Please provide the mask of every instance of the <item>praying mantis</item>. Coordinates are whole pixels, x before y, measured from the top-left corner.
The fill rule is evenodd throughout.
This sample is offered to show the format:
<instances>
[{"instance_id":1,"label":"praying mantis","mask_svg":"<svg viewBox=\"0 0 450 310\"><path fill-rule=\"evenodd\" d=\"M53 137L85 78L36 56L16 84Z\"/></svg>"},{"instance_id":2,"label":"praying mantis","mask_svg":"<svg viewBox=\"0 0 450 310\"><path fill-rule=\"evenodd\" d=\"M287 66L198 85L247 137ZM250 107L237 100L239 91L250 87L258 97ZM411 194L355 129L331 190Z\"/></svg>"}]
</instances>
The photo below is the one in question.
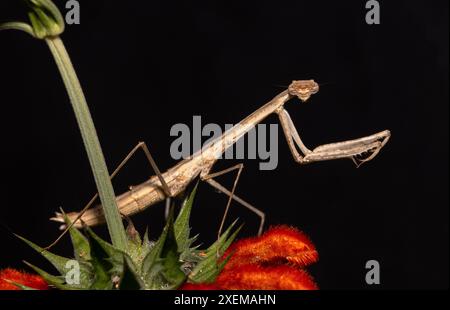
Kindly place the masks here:
<instances>
[{"instance_id":1,"label":"praying mantis","mask_svg":"<svg viewBox=\"0 0 450 310\"><path fill-rule=\"evenodd\" d=\"M229 197L227 203L218 232L220 237L232 201L239 203L260 217L258 236L262 233L265 221L265 213L234 194L244 166L240 163L224 170L212 173L211 171L218 158L230 147L259 123L274 112L278 117L291 153L295 161L302 165L322 161L347 158L352 160L358 167L365 162L372 160L380 151L388 141L391 135L389 129L362 138L318 146L312 150L308 149L302 141L298 132L290 116L284 107L287 102L293 98L298 97L303 104L319 91L319 85L313 80L292 81L287 90L281 93L216 139L208 143L200 150L163 173L159 169L148 148L144 142L139 142L112 173L111 178L114 178L131 157L140 149L144 152L155 174L148 180L139 185L131 187L128 191L117 197L118 208L122 215L127 216L138 213L151 206L164 200L168 201L183 192L189 184L198 178ZM67 227L63 213L57 213L51 220L62 223L61 229L66 229L55 242L47 248L53 246L68 230L71 226L80 227L84 224L90 226L97 225L104 222L104 217L101 205L89 209L96 201L98 194L96 194L83 209L80 213L74 212L66 214L71 224ZM215 178L236 171L236 175L231 191L218 182Z\"/></svg>"}]
</instances>

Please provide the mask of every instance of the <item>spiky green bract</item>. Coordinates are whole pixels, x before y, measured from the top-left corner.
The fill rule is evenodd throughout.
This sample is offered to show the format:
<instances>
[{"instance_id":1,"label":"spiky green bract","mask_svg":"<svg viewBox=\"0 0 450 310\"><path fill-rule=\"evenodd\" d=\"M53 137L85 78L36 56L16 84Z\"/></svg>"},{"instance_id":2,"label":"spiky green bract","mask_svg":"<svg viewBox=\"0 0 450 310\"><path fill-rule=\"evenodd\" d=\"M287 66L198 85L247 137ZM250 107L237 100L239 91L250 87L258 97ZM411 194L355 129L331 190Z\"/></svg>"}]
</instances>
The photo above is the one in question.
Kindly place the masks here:
<instances>
[{"instance_id":1,"label":"spiky green bract","mask_svg":"<svg viewBox=\"0 0 450 310\"><path fill-rule=\"evenodd\" d=\"M85 227L83 233L74 227L70 227L70 234L74 252L74 258L72 259L56 255L49 252L22 237L18 237L44 256L55 268L59 272L58 276L52 275L37 267L27 263L32 268L51 285L59 289L71 290L86 289L96 290L117 289L123 290L150 289L176 289L188 280L195 283L208 282L213 282L227 261L220 258L238 234L239 229L233 230L236 222L231 225L217 241L206 250L199 250L197 246L192 246L196 238L190 237L190 230L189 222L197 185L184 202L175 221L173 207L166 224L159 238L154 242L150 241L147 230L142 239L130 219L126 230L128 246L126 252L118 249L95 234L89 227ZM74 262L79 266L79 282L74 284L73 270ZM71 222L65 217L67 226Z\"/></svg>"},{"instance_id":2,"label":"spiky green bract","mask_svg":"<svg viewBox=\"0 0 450 310\"><path fill-rule=\"evenodd\" d=\"M231 234L233 228L237 222L236 220L220 237L214 244L209 247L206 251L202 252L202 260L196 264L192 271L189 275L190 282L197 283L210 283L214 282L216 278L222 270L228 260L228 256L224 261L220 261L220 259L227 249L231 244L236 237L242 227L242 226L237 229Z\"/></svg>"}]
</instances>

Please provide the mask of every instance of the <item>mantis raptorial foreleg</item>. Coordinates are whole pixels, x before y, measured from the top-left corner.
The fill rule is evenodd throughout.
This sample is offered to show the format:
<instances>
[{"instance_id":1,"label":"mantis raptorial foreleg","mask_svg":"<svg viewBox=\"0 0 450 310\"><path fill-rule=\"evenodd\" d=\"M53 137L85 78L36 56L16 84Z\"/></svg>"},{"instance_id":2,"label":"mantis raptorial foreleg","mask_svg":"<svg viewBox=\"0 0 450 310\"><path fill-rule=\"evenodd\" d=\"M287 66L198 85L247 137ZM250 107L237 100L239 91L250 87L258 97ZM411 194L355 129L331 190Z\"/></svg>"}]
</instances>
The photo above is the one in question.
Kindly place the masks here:
<instances>
[{"instance_id":1,"label":"mantis raptorial foreleg","mask_svg":"<svg viewBox=\"0 0 450 310\"><path fill-rule=\"evenodd\" d=\"M110 176L111 181L115 177L131 158L135 155L138 150L142 150L143 151L153 170L154 170L160 181L164 192L167 196L168 202L166 205L166 211L170 205L170 199L172 196L170 190L150 152L145 142L139 142L128 154L121 162L116 168ZM48 250L58 243L61 239L71 228L83 215L94 203L97 199L99 195L96 193L73 221L64 230L56 240L51 244L44 249Z\"/></svg>"},{"instance_id":2,"label":"mantis raptorial foreleg","mask_svg":"<svg viewBox=\"0 0 450 310\"><path fill-rule=\"evenodd\" d=\"M287 111L283 109L282 113L283 112L287 122L289 126L290 132L294 140L302 152L306 155L311 153L313 152L306 147L301 139L299 134L290 116Z\"/></svg>"},{"instance_id":3,"label":"mantis raptorial foreleg","mask_svg":"<svg viewBox=\"0 0 450 310\"><path fill-rule=\"evenodd\" d=\"M382 132L369 136L363 138L328 144L319 146L311 151L304 145L286 109L280 108L277 112L290 150L295 160L301 164L305 164L319 161L334 160L334 159L347 158L351 159L358 167L365 162L369 161L375 157L384 145L388 142L390 135L389 131ZM294 141L303 153L303 157L298 151L294 143ZM368 156L364 158L363 156Z\"/></svg>"},{"instance_id":4,"label":"mantis raptorial foreleg","mask_svg":"<svg viewBox=\"0 0 450 310\"><path fill-rule=\"evenodd\" d=\"M311 153L311 152L304 144L301 140L299 135L292 122L289 115L285 109L280 108L277 112L280 122L290 150L296 162L303 164L305 163L304 157L299 153L294 143L294 139L300 149L305 155Z\"/></svg>"}]
</instances>

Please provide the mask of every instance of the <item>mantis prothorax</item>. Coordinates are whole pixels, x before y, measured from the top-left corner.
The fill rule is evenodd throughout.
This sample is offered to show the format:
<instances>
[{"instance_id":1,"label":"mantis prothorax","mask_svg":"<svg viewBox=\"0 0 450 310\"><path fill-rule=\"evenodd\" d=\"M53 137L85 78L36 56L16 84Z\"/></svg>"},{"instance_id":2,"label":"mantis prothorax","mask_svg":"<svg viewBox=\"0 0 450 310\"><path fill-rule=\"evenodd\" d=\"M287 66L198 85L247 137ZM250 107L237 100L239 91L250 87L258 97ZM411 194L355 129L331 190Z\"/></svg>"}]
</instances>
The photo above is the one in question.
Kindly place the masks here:
<instances>
[{"instance_id":1,"label":"mantis prothorax","mask_svg":"<svg viewBox=\"0 0 450 310\"><path fill-rule=\"evenodd\" d=\"M320 161L348 158L353 160L357 166L374 158L388 141L390 137L390 131L386 130L369 136L357 139L323 145L311 150L304 145L289 115L284 106L290 99L297 97L303 102L307 102L311 96L319 91L319 85L313 80L292 81L288 89L284 91L236 125L227 131L220 137L210 142L200 150L162 174L158 168L145 143L140 141L120 164L111 176L113 178L126 163L139 149L143 150L152 167L156 174L144 183L130 188L130 190L117 197L117 203L121 214L128 216L139 212L158 202L177 196L194 180L198 177L212 187L228 196L228 200L218 233L220 237L232 199L259 216L260 220L258 235L262 233L266 214L234 194L243 168L242 163L218 172L211 173L211 169L220 156L230 147L256 125L275 112L278 116L289 147L295 161L302 165ZM68 213L67 217L75 227L81 227L82 223L91 226L105 222L101 205L89 210L99 195L95 195L80 213ZM216 177L235 171L236 175L232 189L229 190L216 181ZM64 216L56 212L56 216L50 219L57 222L65 223ZM60 229L66 229L61 235L50 247L54 245L70 228L63 224Z\"/></svg>"}]
</instances>

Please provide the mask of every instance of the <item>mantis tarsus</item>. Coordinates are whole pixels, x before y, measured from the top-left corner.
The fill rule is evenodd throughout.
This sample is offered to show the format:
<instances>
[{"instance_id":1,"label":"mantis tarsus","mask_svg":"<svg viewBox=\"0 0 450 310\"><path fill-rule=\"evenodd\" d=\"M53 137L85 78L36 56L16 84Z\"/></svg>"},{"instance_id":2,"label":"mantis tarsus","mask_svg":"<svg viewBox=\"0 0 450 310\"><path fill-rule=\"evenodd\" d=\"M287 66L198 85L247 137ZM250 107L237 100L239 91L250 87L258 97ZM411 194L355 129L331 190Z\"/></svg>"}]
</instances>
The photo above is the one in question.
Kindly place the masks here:
<instances>
[{"instance_id":1,"label":"mantis tarsus","mask_svg":"<svg viewBox=\"0 0 450 310\"><path fill-rule=\"evenodd\" d=\"M290 99L297 97L303 102L307 101L311 96L319 91L319 85L313 80L292 81L288 89L284 91L229 130L220 137L212 141L188 158L163 173L158 168L145 143L141 142L131 151L115 170L111 176L113 178L126 163L139 149L143 150L152 167L156 174L145 182L137 186L131 187L129 191L117 197L118 208L123 215L131 215L137 213L158 202L178 195L197 177L229 197L218 233L220 236L232 199L258 215L260 219L258 234L262 234L266 214L234 194L243 168L242 163L218 172L210 173L214 164L223 153L257 124L273 113L277 113L289 147L295 161L301 164L307 164L315 162L345 158L352 159L357 166L374 158L388 141L390 137L390 131L386 130L369 136L357 139L323 145L311 150L304 145L289 115L284 106ZM66 214L71 223L69 227L61 226L66 229L61 235L50 247L58 241L68 230L73 225L80 228L83 224L91 226L105 222L101 205L89 210L99 195L95 195L81 212ZM215 178L233 171L237 171L231 192L215 180ZM50 219L57 222L65 223L64 216L56 212L56 216Z\"/></svg>"}]
</instances>

